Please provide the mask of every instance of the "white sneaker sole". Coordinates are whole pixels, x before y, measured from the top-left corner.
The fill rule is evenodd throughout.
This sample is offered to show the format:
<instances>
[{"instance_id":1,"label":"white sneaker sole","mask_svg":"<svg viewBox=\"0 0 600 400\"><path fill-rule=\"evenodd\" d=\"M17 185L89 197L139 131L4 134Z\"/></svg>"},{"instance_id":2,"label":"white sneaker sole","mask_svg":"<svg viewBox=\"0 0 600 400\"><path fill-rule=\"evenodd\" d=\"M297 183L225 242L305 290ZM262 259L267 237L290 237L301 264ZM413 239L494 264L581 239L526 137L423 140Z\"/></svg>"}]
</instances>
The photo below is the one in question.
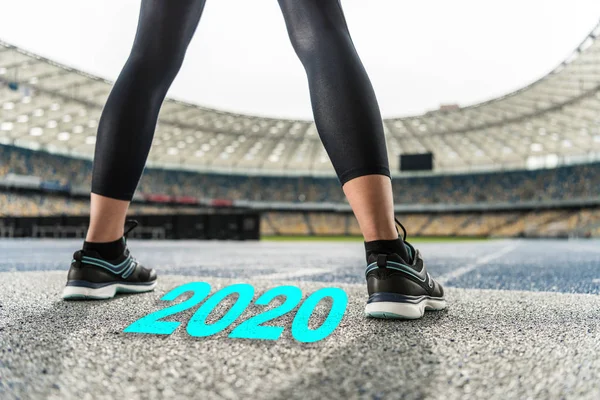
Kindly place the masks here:
<instances>
[{"instance_id":1,"label":"white sneaker sole","mask_svg":"<svg viewBox=\"0 0 600 400\"><path fill-rule=\"evenodd\" d=\"M375 302L367 304L365 308L365 314L370 317L384 319L417 319L422 318L426 310L444 310L447 306L445 299L440 299L424 298L420 303L386 302Z\"/></svg>"},{"instance_id":2,"label":"white sneaker sole","mask_svg":"<svg viewBox=\"0 0 600 400\"><path fill-rule=\"evenodd\" d=\"M140 293L152 291L155 287L157 282L155 281L149 285L134 285L123 283L117 283L98 288L93 288L81 286L66 286L63 291L62 297L69 300L76 299L108 299L114 297L118 293Z\"/></svg>"}]
</instances>

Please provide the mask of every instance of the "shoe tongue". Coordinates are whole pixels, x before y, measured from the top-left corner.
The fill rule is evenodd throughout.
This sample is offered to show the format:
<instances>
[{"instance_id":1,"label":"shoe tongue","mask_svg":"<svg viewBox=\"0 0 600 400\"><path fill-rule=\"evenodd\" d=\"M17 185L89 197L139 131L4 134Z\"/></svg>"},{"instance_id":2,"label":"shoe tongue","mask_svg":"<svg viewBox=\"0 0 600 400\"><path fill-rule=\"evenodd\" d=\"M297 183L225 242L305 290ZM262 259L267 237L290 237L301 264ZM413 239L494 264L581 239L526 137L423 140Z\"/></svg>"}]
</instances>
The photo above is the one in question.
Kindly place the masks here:
<instances>
[{"instance_id":1,"label":"shoe tongue","mask_svg":"<svg viewBox=\"0 0 600 400\"><path fill-rule=\"evenodd\" d=\"M412 250L405 244L401 238L393 240L380 240L365 242L365 249L367 253L367 259L370 254L389 254L393 253L397 254L406 262L412 262L412 255L411 257Z\"/></svg>"}]
</instances>

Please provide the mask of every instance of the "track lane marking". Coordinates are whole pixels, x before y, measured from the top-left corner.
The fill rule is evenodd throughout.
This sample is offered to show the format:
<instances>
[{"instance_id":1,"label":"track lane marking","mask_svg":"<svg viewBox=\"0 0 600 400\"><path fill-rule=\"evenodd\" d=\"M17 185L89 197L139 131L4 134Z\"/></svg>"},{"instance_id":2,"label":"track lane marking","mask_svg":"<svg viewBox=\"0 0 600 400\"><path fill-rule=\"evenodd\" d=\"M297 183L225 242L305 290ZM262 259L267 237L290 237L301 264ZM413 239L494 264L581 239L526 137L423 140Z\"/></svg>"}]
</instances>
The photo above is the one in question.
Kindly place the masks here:
<instances>
[{"instance_id":1,"label":"track lane marking","mask_svg":"<svg viewBox=\"0 0 600 400\"><path fill-rule=\"evenodd\" d=\"M474 262L468 265L455 270L441 276L436 279L440 284L445 284L449 281L460 277L474 270L483 265L508 253L520 246L521 242L516 242L504 247L496 252L489 254L478 259Z\"/></svg>"}]
</instances>

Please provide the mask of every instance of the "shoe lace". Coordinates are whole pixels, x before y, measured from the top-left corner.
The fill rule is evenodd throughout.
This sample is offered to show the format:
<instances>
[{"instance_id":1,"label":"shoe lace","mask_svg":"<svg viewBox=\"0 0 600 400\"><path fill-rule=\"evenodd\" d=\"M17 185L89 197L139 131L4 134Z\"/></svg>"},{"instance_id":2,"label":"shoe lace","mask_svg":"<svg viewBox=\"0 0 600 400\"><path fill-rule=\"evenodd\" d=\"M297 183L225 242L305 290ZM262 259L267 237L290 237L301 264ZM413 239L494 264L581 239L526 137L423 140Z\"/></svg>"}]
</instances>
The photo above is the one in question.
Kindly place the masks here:
<instances>
[{"instance_id":1,"label":"shoe lace","mask_svg":"<svg viewBox=\"0 0 600 400\"><path fill-rule=\"evenodd\" d=\"M403 233L403 241L406 241L407 236L407 232L404 226L399 222L397 218L395 218L395 223L402 229Z\"/></svg>"}]
</instances>

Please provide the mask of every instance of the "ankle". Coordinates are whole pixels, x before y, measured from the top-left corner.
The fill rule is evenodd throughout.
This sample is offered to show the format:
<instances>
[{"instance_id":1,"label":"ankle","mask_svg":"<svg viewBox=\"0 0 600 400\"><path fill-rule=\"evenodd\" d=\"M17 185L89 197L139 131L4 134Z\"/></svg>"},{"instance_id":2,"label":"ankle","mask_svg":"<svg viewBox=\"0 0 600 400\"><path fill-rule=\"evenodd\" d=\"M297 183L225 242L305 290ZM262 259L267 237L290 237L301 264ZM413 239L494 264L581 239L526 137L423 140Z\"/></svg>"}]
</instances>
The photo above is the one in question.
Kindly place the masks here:
<instances>
[{"instance_id":1,"label":"ankle","mask_svg":"<svg viewBox=\"0 0 600 400\"><path fill-rule=\"evenodd\" d=\"M364 235L364 241L366 242L379 241L394 241L399 238L398 234L397 232L392 235L380 235L382 234L374 235Z\"/></svg>"},{"instance_id":2,"label":"ankle","mask_svg":"<svg viewBox=\"0 0 600 400\"><path fill-rule=\"evenodd\" d=\"M369 231L367 230L363 233L364 241L367 242L382 240L395 240L399 237L398 232L394 229L383 231L379 230L375 230Z\"/></svg>"},{"instance_id":3,"label":"ankle","mask_svg":"<svg viewBox=\"0 0 600 400\"><path fill-rule=\"evenodd\" d=\"M399 236L394 221L393 217L392 219L378 220L374 219L369 221L360 226L365 241L367 242L379 240L396 240Z\"/></svg>"},{"instance_id":4,"label":"ankle","mask_svg":"<svg viewBox=\"0 0 600 400\"><path fill-rule=\"evenodd\" d=\"M104 226L102 230L99 230L92 226L88 230L85 240L88 242L101 243L113 242L123 237L124 233L124 229L122 225L111 229L106 229Z\"/></svg>"}]
</instances>

